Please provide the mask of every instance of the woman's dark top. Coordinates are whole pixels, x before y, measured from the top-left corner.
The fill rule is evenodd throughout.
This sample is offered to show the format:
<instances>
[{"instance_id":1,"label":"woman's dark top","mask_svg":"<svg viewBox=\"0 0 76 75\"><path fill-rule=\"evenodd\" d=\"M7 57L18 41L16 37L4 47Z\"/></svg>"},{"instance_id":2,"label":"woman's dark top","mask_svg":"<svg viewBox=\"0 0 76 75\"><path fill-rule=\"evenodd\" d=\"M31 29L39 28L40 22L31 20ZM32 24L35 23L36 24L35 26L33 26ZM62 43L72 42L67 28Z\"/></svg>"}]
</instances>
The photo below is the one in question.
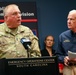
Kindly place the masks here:
<instances>
[{"instance_id":1,"label":"woman's dark top","mask_svg":"<svg viewBox=\"0 0 76 75\"><path fill-rule=\"evenodd\" d=\"M45 49L41 50L41 55L44 56L50 56L47 50L44 48ZM55 51L56 50L52 49L52 53L54 56Z\"/></svg>"}]
</instances>

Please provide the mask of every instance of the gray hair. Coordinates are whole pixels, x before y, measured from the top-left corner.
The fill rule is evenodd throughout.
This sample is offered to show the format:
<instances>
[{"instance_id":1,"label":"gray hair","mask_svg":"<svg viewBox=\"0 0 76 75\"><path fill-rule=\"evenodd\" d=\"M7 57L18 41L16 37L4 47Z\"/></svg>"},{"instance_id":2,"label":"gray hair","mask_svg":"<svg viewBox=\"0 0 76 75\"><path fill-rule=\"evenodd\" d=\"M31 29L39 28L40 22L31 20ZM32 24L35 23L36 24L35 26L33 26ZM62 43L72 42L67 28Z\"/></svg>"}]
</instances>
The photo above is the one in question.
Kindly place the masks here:
<instances>
[{"instance_id":1,"label":"gray hair","mask_svg":"<svg viewBox=\"0 0 76 75\"><path fill-rule=\"evenodd\" d=\"M69 14L76 14L76 10L74 9L70 11L69 10Z\"/></svg>"},{"instance_id":2,"label":"gray hair","mask_svg":"<svg viewBox=\"0 0 76 75\"><path fill-rule=\"evenodd\" d=\"M7 16L7 12L9 8L10 7L14 6L18 7L18 5L14 4L10 4L6 6L3 10L4 17L6 14Z\"/></svg>"}]
</instances>

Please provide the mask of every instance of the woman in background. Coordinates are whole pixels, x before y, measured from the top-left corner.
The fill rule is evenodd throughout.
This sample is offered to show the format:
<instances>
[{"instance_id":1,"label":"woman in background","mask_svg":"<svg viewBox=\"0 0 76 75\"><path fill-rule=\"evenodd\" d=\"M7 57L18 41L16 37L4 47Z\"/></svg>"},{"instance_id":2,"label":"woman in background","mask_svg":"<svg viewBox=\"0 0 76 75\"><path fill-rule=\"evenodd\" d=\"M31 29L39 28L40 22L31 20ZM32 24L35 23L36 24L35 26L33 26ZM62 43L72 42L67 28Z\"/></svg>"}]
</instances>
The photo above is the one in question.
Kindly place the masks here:
<instances>
[{"instance_id":1,"label":"woman in background","mask_svg":"<svg viewBox=\"0 0 76 75\"><path fill-rule=\"evenodd\" d=\"M44 49L41 50L42 57L43 56L54 56L55 54L55 50L53 48L55 41L54 42L54 37L51 35L49 35L45 37L44 44ZM63 64L59 63L59 75L63 75Z\"/></svg>"},{"instance_id":2,"label":"woman in background","mask_svg":"<svg viewBox=\"0 0 76 75\"><path fill-rule=\"evenodd\" d=\"M54 37L51 35L49 35L45 37L44 44L44 49L41 50L42 57L43 56L53 56L55 52L54 48L53 50L54 41Z\"/></svg>"}]
</instances>

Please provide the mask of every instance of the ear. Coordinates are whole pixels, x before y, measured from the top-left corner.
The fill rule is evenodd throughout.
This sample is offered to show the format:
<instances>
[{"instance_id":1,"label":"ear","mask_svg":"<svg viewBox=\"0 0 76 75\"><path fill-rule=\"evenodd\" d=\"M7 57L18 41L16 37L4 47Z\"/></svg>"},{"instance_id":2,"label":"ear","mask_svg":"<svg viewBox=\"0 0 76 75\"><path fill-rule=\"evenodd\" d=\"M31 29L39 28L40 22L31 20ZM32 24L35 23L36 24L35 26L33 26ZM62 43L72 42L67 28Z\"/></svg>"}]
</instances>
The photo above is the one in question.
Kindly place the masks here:
<instances>
[{"instance_id":1,"label":"ear","mask_svg":"<svg viewBox=\"0 0 76 75\"><path fill-rule=\"evenodd\" d=\"M7 18L7 16L4 16L4 20L8 19Z\"/></svg>"}]
</instances>

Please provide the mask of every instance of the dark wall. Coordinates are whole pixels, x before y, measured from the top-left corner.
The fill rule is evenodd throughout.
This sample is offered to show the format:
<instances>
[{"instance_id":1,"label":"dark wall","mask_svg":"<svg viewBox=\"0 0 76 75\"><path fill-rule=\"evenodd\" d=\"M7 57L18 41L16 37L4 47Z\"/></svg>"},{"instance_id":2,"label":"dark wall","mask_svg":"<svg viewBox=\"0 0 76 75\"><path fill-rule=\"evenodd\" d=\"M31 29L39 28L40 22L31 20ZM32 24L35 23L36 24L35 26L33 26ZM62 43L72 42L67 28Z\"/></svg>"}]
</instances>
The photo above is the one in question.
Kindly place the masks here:
<instances>
[{"instance_id":1,"label":"dark wall","mask_svg":"<svg viewBox=\"0 0 76 75\"><path fill-rule=\"evenodd\" d=\"M19 2L23 1L21 2L32 1L36 1L37 7L37 12L38 22L38 26L39 40L41 48L42 50L43 46L43 41L46 35L52 34L55 38L55 44L54 48L56 49L57 45L56 46L57 43L59 34L64 31L67 30L67 15L70 10L75 9L76 9L76 0L0 0L0 2L18 1L18 2L21 1Z\"/></svg>"},{"instance_id":2,"label":"dark wall","mask_svg":"<svg viewBox=\"0 0 76 75\"><path fill-rule=\"evenodd\" d=\"M57 44L59 34L64 31L67 30L67 15L70 10L75 9L76 9L76 1L75 0L71 1L73 0L66 1L68 0L38 0L37 2L37 6L38 12L37 10L38 16L38 24L39 28L38 26L39 30L39 36L41 47L42 49L43 45L43 43L42 45L45 36L51 34L55 37L55 46L54 46L56 50L56 45L57 47L56 43Z\"/></svg>"}]
</instances>

